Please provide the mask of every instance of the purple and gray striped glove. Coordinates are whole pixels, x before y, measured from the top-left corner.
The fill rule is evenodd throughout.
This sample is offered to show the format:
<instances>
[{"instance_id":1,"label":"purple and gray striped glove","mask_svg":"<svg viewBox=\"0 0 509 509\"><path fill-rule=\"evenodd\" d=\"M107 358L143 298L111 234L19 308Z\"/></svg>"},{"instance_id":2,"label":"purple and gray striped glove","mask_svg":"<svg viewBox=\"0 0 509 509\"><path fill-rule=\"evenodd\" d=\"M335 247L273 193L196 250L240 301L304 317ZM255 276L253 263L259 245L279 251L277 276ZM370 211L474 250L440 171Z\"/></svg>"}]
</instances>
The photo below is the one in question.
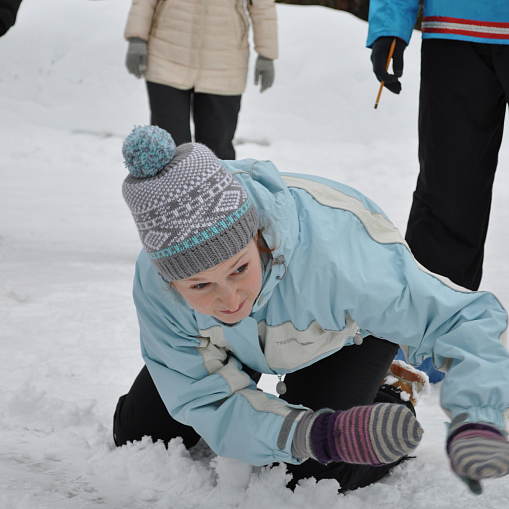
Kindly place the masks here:
<instances>
[{"instance_id":1,"label":"purple and gray striped glove","mask_svg":"<svg viewBox=\"0 0 509 509\"><path fill-rule=\"evenodd\" d=\"M307 448L312 458L324 464L331 461L371 465L375 466L392 463L412 452L417 446L422 438L423 430L413 414L405 405L384 403L367 406L355 407L345 411L334 411L327 409L321 410L315 413L307 428L306 438Z\"/></svg>"},{"instance_id":2,"label":"purple and gray striped glove","mask_svg":"<svg viewBox=\"0 0 509 509\"><path fill-rule=\"evenodd\" d=\"M499 429L491 425L480 423L467 423L453 429L450 433L447 442L447 452L449 456L452 470L463 480L474 494L482 494L482 488L480 483L482 479L502 477L509 474L509 443Z\"/></svg>"}]
</instances>

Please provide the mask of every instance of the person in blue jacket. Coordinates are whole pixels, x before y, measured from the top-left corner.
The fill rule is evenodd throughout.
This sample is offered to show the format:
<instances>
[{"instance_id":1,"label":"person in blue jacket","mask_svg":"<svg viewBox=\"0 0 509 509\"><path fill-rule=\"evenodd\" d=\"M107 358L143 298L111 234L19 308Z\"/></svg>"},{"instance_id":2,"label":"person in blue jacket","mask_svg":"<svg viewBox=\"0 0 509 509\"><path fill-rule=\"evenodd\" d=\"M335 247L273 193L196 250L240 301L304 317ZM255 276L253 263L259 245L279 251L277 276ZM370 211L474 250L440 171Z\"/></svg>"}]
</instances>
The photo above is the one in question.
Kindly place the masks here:
<instances>
[{"instance_id":1,"label":"person in blue jacket","mask_svg":"<svg viewBox=\"0 0 509 509\"><path fill-rule=\"evenodd\" d=\"M400 344L414 367L430 356L435 366L448 373L442 385L441 404L451 420L446 446L452 468L476 494L481 492L481 480L509 474L509 444L506 431L509 403L509 354L503 343L507 326L507 313L492 293L471 291L425 269L413 257L405 241L380 208L356 190L324 178L300 174L281 174L269 160L220 161L206 146L190 143L176 147L170 135L156 126L136 127L123 143L123 156L130 173L123 183L123 196L131 211L144 248L137 261L133 293L140 327L141 349L145 364L128 394L119 399L114 418L114 440L119 446L147 435L167 442L179 436L189 448L203 438L216 454L257 466L285 462L293 478L289 486L306 477L337 479L342 491L364 486L380 479L418 447L423 432L412 406L382 384ZM260 373L279 375L278 397L256 389Z\"/></svg>"},{"instance_id":2,"label":"person in blue jacket","mask_svg":"<svg viewBox=\"0 0 509 509\"><path fill-rule=\"evenodd\" d=\"M407 228L406 238L416 258L428 268L469 289L477 290L481 281L485 239L488 226L493 182L503 130L505 112L509 94L509 3L505 0L423 0L421 61L421 82L419 106L419 151L420 171ZM368 46L373 49L371 57L376 75L391 92L400 93L404 50L410 39L419 8L419 0L370 0ZM395 37L397 42L393 58L393 74L388 73L385 68L390 46Z\"/></svg>"},{"instance_id":3,"label":"person in blue jacket","mask_svg":"<svg viewBox=\"0 0 509 509\"><path fill-rule=\"evenodd\" d=\"M418 261L432 271L447 277L457 284L476 291L481 282L485 243L488 227L492 195L492 189L503 132L505 111L509 95L509 2L504 0L423 0L421 61L421 81L419 105L419 153L420 171L407 226L405 238ZM403 68L403 52L410 39L419 8L419 0L370 0L368 45L372 50L371 58L376 76L390 91L400 94ZM385 71L390 45L395 37L397 42L393 58L393 73ZM431 380L440 379L439 373L426 368Z\"/></svg>"}]
</instances>

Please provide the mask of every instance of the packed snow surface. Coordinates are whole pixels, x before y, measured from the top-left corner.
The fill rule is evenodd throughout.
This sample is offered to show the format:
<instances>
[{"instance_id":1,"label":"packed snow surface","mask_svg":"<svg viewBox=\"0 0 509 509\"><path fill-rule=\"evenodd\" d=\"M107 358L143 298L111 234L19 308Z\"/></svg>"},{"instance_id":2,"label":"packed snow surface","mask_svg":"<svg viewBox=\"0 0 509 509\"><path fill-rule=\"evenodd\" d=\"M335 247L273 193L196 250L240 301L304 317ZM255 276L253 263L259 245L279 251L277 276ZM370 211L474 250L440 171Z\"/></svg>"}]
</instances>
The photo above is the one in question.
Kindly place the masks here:
<instances>
[{"instance_id":1,"label":"packed snow surface","mask_svg":"<svg viewBox=\"0 0 509 509\"><path fill-rule=\"evenodd\" d=\"M509 501L509 478L485 482L485 493L475 498L451 472L444 452L445 416L439 405L440 386L432 386L429 396L421 398L416 412L426 432L413 460L406 462L378 484L339 496L337 482L306 480L293 492L285 487L288 477L284 465L256 469L234 460L217 457L203 444L188 452L177 439L167 449L146 439L116 450L112 440L112 416L118 397L127 391L142 365L138 341L138 327L130 291L134 265L140 246L132 218L121 196L121 183L126 174L121 155L121 143L134 125L150 123L144 82L128 74L123 65L127 45L122 36L129 0L24 0L16 24L0 41L0 509L121 508L223 509L238 508L416 509L420 508L507 509ZM371 71L370 52L365 46L367 24L350 15L326 8L278 5L280 50L274 86L262 94L254 87L251 67L235 141L238 158L270 159L283 171L315 174L339 180L364 192L383 208L403 233L417 175L417 118L420 38L417 32L405 53L403 91L399 97L384 89L378 109L373 108L379 86ZM493 291L506 306L509 302L509 141L504 141L495 188L482 289ZM263 377L261 386L273 392L275 377Z\"/></svg>"}]
</instances>

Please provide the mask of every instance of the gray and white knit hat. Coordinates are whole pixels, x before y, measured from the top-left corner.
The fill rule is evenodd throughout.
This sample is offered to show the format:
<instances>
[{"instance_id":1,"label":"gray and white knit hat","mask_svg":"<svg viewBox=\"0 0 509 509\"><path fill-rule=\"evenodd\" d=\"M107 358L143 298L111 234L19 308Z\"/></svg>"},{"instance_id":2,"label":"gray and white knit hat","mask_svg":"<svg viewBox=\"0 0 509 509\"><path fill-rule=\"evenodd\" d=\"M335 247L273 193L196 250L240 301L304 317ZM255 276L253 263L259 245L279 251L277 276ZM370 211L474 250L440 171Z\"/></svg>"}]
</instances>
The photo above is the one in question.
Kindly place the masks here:
<instances>
[{"instance_id":1,"label":"gray and white knit hat","mask_svg":"<svg viewBox=\"0 0 509 509\"><path fill-rule=\"evenodd\" d=\"M137 126L125 140L122 148L125 164L130 173L123 182L123 196L131 211L144 248L160 275L170 281L185 279L226 261L248 245L256 233L259 223L258 212L243 187L223 166L211 150L202 144L190 143L176 147L169 133L157 126Z\"/></svg>"}]
</instances>

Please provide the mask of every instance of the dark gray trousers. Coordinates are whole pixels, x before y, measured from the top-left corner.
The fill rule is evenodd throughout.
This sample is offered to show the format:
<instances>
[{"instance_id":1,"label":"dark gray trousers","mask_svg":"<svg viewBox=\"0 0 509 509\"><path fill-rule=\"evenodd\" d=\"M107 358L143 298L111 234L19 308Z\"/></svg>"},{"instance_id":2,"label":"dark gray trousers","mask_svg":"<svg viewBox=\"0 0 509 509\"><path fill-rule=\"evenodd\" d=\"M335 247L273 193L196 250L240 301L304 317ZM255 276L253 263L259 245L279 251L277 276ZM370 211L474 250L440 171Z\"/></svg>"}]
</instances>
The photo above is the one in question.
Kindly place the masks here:
<instances>
[{"instance_id":1,"label":"dark gray trousers","mask_svg":"<svg viewBox=\"0 0 509 509\"><path fill-rule=\"evenodd\" d=\"M146 81L151 113L151 124L163 128L171 134L177 146L192 141L190 121L193 116L195 141L204 144L212 150L218 158L225 160L235 160L235 152L232 142L236 130L241 101L241 95L227 96L195 92L194 89L182 90L169 86Z\"/></svg>"},{"instance_id":2,"label":"dark gray trousers","mask_svg":"<svg viewBox=\"0 0 509 509\"><path fill-rule=\"evenodd\" d=\"M407 227L406 238L416 259L429 270L447 277L456 283L472 290L477 290L481 282L485 240L487 234L492 195L492 189L503 131L506 106L509 96L509 45L487 44L450 40L428 39L422 41L421 58L421 82L419 112L419 154L420 170Z\"/></svg>"}]
</instances>

